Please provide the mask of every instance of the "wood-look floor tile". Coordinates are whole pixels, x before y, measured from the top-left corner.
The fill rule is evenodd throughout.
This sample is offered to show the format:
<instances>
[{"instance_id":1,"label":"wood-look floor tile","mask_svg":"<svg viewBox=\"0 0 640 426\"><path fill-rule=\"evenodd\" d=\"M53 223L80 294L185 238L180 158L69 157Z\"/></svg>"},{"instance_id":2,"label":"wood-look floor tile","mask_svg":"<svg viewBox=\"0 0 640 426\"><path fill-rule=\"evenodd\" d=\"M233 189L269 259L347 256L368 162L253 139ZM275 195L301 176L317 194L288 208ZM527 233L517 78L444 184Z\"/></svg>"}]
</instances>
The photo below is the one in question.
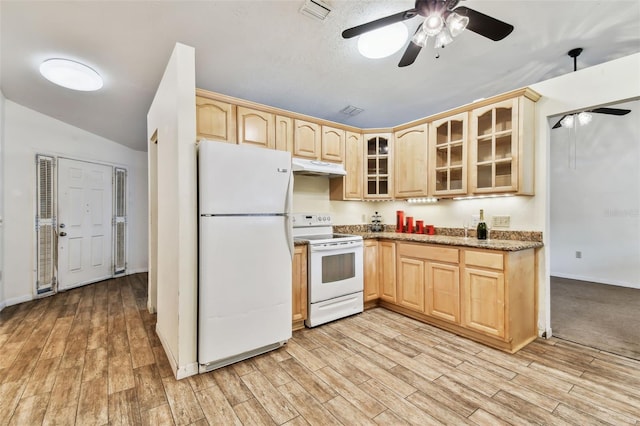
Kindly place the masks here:
<instances>
[{"instance_id":1,"label":"wood-look floor tile","mask_svg":"<svg viewBox=\"0 0 640 426\"><path fill-rule=\"evenodd\" d=\"M468 419L477 425L482 426L510 426L513 424L492 415L481 409L477 409Z\"/></svg>"},{"instance_id":2,"label":"wood-look floor tile","mask_svg":"<svg viewBox=\"0 0 640 426\"><path fill-rule=\"evenodd\" d=\"M134 369L143 366L153 364L155 363L155 359L154 354L147 338L144 337L139 339L130 339L129 341L130 353L132 362L132 366Z\"/></svg>"},{"instance_id":3,"label":"wood-look floor tile","mask_svg":"<svg viewBox=\"0 0 640 426\"><path fill-rule=\"evenodd\" d=\"M431 362L422 362L417 358L412 358L385 345L377 345L371 349L379 354L389 359L391 359L398 364L429 380L434 380L453 368L447 366L439 366L435 368L431 367L437 362L429 363Z\"/></svg>"},{"instance_id":4,"label":"wood-look floor tile","mask_svg":"<svg viewBox=\"0 0 640 426\"><path fill-rule=\"evenodd\" d=\"M134 369L135 387L138 403L141 411L146 411L157 406L168 403L161 377L155 365L148 365Z\"/></svg>"},{"instance_id":5,"label":"wood-look floor tile","mask_svg":"<svg viewBox=\"0 0 640 426\"><path fill-rule=\"evenodd\" d=\"M344 425L374 425L377 423L374 421L353 405L342 396L336 396L323 405ZM315 423L318 424L336 424L335 420L334 422Z\"/></svg>"},{"instance_id":6,"label":"wood-look floor tile","mask_svg":"<svg viewBox=\"0 0 640 426\"><path fill-rule=\"evenodd\" d=\"M328 324L328 327L335 329L347 337L369 348L372 348L380 343L376 340L366 335L367 329L361 327L354 323L347 324L343 321L338 321L333 323Z\"/></svg>"},{"instance_id":7,"label":"wood-look floor tile","mask_svg":"<svg viewBox=\"0 0 640 426\"><path fill-rule=\"evenodd\" d=\"M182 380L178 381L171 377L163 378L163 383L168 401L170 406L174 421L178 425L187 425L204 417L203 411L198 403L194 393L187 381Z\"/></svg>"},{"instance_id":8,"label":"wood-look floor tile","mask_svg":"<svg viewBox=\"0 0 640 426\"><path fill-rule=\"evenodd\" d=\"M283 424L283 426L309 426L309 423L305 420L303 416L302 417L301 415L294 418Z\"/></svg>"},{"instance_id":9,"label":"wood-look floor tile","mask_svg":"<svg viewBox=\"0 0 640 426\"><path fill-rule=\"evenodd\" d=\"M285 346L286 350L290 355L298 360L302 364L311 371L315 371L326 366L325 362L318 358L305 348L297 343L293 338Z\"/></svg>"},{"instance_id":10,"label":"wood-look floor tile","mask_svg":"<svg viewBox=\"0 0 640 426\"><path fill-rule=\"evenodd\" d=\"M377 365L381 368L387 370L393 368L398 364L396 362L386 357L382 356L376 352L372 349L356 341L349 338L344 339L340 342L351 351L354 355L350 359L356 356L360 356L361 358L365 358L371 362Z\"/></svg>"},{"instance_id":11,"label":"wood-look floor tile","mask_svg":"<svg viewBox=\"0 0 640 426\"><path fill-rule=\"evenodd\" d=\"M0 424L4 425L8 424L9 420L13 414L19 402L26 385L27 380L25 377L24 381L19 381L7 382L0 384Z\"/></svg>"},{"instance_id":12,"label":"wood-look floor tile","mask_svg":"<svg viewBox=\"0 0 640 426\"><path fill-rule=\"evenodd\" d=\"M81 383L81 386L78 407L77 416L76 420L78 425L103 425L108 423L108 387L107 378L99 378Z\"/></svg>"},{"instance_id":13,"label":"wood-look floor tile","mask_svg":"<svg viewBox=\"0 0 640 426\"><path fill-rule=\"evenodd\" d=\"M277 390L266 378L261 372L257 371L240 377L242 381L251 392L255 398L263 407L276 423L281 424L295 417L299 414L293 406Z\"/></svg>"},{"instance_id":14,"label":"wood-look floor tile","mask_svg":"<svg viewBox=\"0 0 640 426\"><path fill-rule=\"evenodd\" d=\"M61 357L56 358L40 359L35 366L22 396L24 398L42 393L46 393L50 392L54 384Z\"/></svg>"},{"instance_id":15,"label":"wood-look floor tile","mask_svg":"<svg viewBox=\"0 0 640 426\"><path fill-rule=\"evenodd\" d=\"M41 424L44 418L49 396L48 392L21 398L17 406L13 415L10 420L9 425L23 426L24 425Z\"/></svg>"},{"instance_id":16,"label":"wood-look floor tile","mask_svg":"<svg viewBox=\"0 0 640 426\"><path fill-rule=\"evenodd\" d=\"M416 390L414 387L396 377L387 370L380 367L368 359L355 354L349 361L358 366L358 368L368 375L375 378L379 381L402 397L406 397Z\"/></svg>"},{"instance_id":17,"label":"wood-look floor tile","mask_svg":"<svg viewBox=\"0 0 640 426\"><path fill-rule=\"evenodd\" d=\"M208 423L212 425L236 425L241 426L242 424L224 394L214 382L213 385L203 389L195 393L196 397Z\"/></svg>"},{"instance_id":18,"label":"wood-look floor tile","mask_svg":"<svg viewBox=\"0 0 640 426\"><path fill-rule=\"evenodd\" d=\"M395 426L399 426L410 425L410 423L405 420L401 418L390 409L388 409L377 416L373 419L376 424L383 426L391 425Z\"/></svg>"},{"instance_id":19,"label":"wood-look floor tile","mask_svg":"<svg viewBox=\"0 0 640 426\"><path fill-rule=\"evenodd\" d=\"M331 425L339 423L335 417L297 382L293 381L282 385L278 389L283 396L291 403L310 425ZM354 406L353 410L357 411Z\"/></svg>"},{"instance_id":20,"label":"wood-look floor tile","mask_svg":"<svg viewBox=\"0 0 640 426\"><path fill-rule=\"evenodd\" d=\"M300 363L295 358L291 358L281 363L282 367L293 376L296 378L297 383L301 385L305 390L320 402L324 402L336 396L336 392L326 383Z\"/></svg>"},{"instance_id":21,"label":"wood-look floor tile","mask_svg":"<svg viewBox=\"0 0 640 426\"><path fill-rule=\"evenodd\" d=\"M98 349L87 350L85 356L85 361L83 369L83 374L82 381L90 381L99 378L108 379L108 357L106 348L96 348Z\"/></svg>"},{"instance_id":22,"label":"wood-look floor tile","mask_svg":"<svg viewBox=\"0 0 640 426\"><path fill-rule=\"evenodd\" d=\"M0 370L0 383L4 383L22 381L26 383L37 363L41 350L37 348L29 350L24 350L24 348L20 352L15 362L9 367ZM4 356L3 352L2 356Z\"/></svg>"},{"instance_id":23,"label":"wood-look floor tile","mask_svg":"<svg viewBox=\"0 0 640 426\"><path fill-rule=\"evenodd\" d=\"M146 411L141 411L141 416L142 424L146 426L171 425L175 425L169 405L167 403L150 409Z\"/></svg>"},{"instance_id":24,"label":"wood-look floor tile","mask_svg":"<svg viewBox=\"0 0 640 426\"><path fill-rule=\"evenodd\" d=\"M234 406L234 410L243 425L264 426L277 425L270 416L255 398L251 398Z\"/></svg>"},{"instance_id":25,"label":"wood-look floor tile","mask_svg":"<svg viewBox=\"0 0 640 426\"><path fill-rule=\"evenodd\" d=\"M406 400L424 412L428 413L431 416L444 424L459 425L469 424L467 419L456 412L448 408L437 400L431 397L430 395L417 391L407 397Z\"/></svg>"},{"instance_id":26,"label":"wood-look floor tile","mask_svg":"<svg viewBox=\"0 0 640 426\"><path fill-rule=\"evenodd\" d=\"M8 368L13 364L21 350L24 344L24 341L20 342L14 343L5 343L2 348L2 357L0 357L0 369Z\"/></svg>"},{"instance_id":27,"label":"wood-look floor tile","mask_svg":"<svg viewBox=\"0 0 640 426\"><path fill-rule=\"evenodd\" d=\"M128 353L115 356L109 356L108 361L109 394L111 394L135 387L135 380L130 355Z\"/></svg>"},{"instance_id":28,"label":"wood-look floor tile","mask_svg":"<svg viewBox=\"0 0 640 426\"><path fill-rule=\"evenodd\" d=\"M68 369L59 369L55 379L55 382L51 392L48 404L46 417L50 417L52 423L56 423L55 418L62 418L61 414L54 414L59 413L66 415L70 414L67 408L71 407L73 415L70 420L74 421L79 399L81 385L82 369L70 368Z\"/></svg>"},{"instance_id":29,"label":"wood-look floor tile","mask_svg":"<svg viewBox=\"0 0 640 426\"><path fill-rule=\"evenodd\" d=\"M121 425L125 426L132 425L141 425L140 409L139 408L137 399L135 389L127 389L109 395L109 408L108 413L109 421L109 425Z\"/></svg>"},{"instance_id":30,"label":"wood-look floor tile","mask_svg":"<svg viewBox=\"0 0 640 426\"><path fill-rule=\"evenodd\" d=\"M590 425L610 425L611 423L604 421L583 412L579 410L569 407L561 402L555 410L553 414L557 417L561 418L565 421L577 426Z\"/></svg>"},{"instance_id":31,"label":"wood-look floor tile","mask_svg":"<svg viewBox=\"0 0 640 426\"><path fill-rule=\"evenodd\" d=\"M254 397L234 370L229 368L222 368L212 372L215 381L231 405L235 407L238 404Z\"/></svg>"},{"instance_id":32,"label":"wood-look floor tile","mask_svg":"<svg viewBox=\"0 0 640 426\"><path fill-rule=\"evenodd\" d=\"M196 392L203 390L212 386L217 386L215 380L213 372L206 373L198 374L190 376L186 379L191 386L193 391Z\"/></svg>"},{"instance_id":33,"label":"wood-look floor tile","mask_svg":"<svg viewBox=\"0 0 640 426\"><path fill-rule=\"evenodd\" d=\"M232 364L231 368L233 368L236 373L240 376L254 372L256 369L256 365L255 367L254 362L255 358L254 358Z\"/></svg>"},{"instance_id":34,"label":"wood-look floor tile","mask_svg":"<svg viewBox=\"0 0 640 426\"><path fill-rule=\"evenodd\" d=\"M640 423L640 399L619 396L615 398L610 393L602 394L597 393L579 386L575 386L571 389L570 394L576 396L594 404L595 405L604 405L616 411L627 415L636 421Z\"/></svg>"},{"instance_id":35,"label":"wood-look floor tile","mask_svg":"<svg viewBox=\"0 0 640 426\"><path fill-rule=\"evenodd\" d=\"M169 361L165 352L162 346L152 347L152 349L154 354L155 362L161 377L163 378L168 377L173 377L173 371Z\"/></svg>"},{"instance_id":36,"label":"wood-look floor tile","mask_svg":"<svg viewBox=\"0 0 640 426\"><path fill-rule=\"evenodd\" d=\"M374 321L371 317L364 315L360 315L352 317L355 324L367 329L374 330L379 333L389 338L393 339L397 337L402 335L402 332L394 328L392 328L383 323L378 322Z\"/></svg>"},{"instance_id":37,"label":"wood-look floor tile","mask_svg":"<svg viewBox=\"0 0 640 426\"><path fill-rule=\"evenodd\" d=\"M319 348L311 351L317 356L325 361L326 363L340 374L347 378L352 382L356 384L362 383L372 378L359 369L347 359L335 356L335 353L327 349Z\"/></svg>"},{"instance_id":38,"label":"wood-look floor tile","mask_svg":"<svg viewBox=\"0 0 640 426\"><path fill-rule=\"evenodd\" d=\"M400 417L413 424L427 425L440 424L437 420L428 413L423 411L417 407L408 400L400 396L384 385L376 379L371 379L363 384L360 388L389 408Z\"/></svg>"},{"instance_id":39,"label":"wood-look floor tile","mask_svg":"<svg viewBox=\"0 0 640 426\"><path fill-rule=\"evenodd\" d=\"M108 345L108 340L107 325L100 325L102 326L90 328L88 338L87 345L87 349L90 350L102 347L106 348Z\"/></svg>"},{"instance_id":40,"label":"wood-look floor tile","mask_svg":"<svg viewBox=\"0 0 640 426\"><path fill-rule=\"evenodd\" d=\"M61 357L63 355L66 344L67 336L70 330L73 319L72 317L64 317L56 320L54 326L44 347L40 358L44 359Z\"/></svg>"},{"instance_id":41,"label":"wood-look floor tile","mask_svg":"<svg viewBox=\"0 0 640 426\"><path fill-rule=\"evenodd\" d=\"M87 339L81 337L68 340L60 362L60 369L67 369L71 368L82 369L84 364L87 344Z\"/></svg>"},{"instance_id":42,"label":"wood-look floor tile","mask_svg":"<svg viewBox=\"0 0 640 426\"><path fill-rule=\"evenodd\" d=\"M368 417L372 418L383 412L387 408L367 393L361 389L362 385L358 386L342 376L330 367L326 367L314 373L330 386L339 394L361 411Z\"/></svg>"},{"instance_id":43,"label":"wood-look floor tile","mask_svg":"<svg viewBox=\"0 0 640 426\"><path fill-rule=\"evenodd\" d=\"M42 422L42 426L72 426L76 424L77 405L68 405L53 409L48 407Z\"/></svg>"}]
</instances>

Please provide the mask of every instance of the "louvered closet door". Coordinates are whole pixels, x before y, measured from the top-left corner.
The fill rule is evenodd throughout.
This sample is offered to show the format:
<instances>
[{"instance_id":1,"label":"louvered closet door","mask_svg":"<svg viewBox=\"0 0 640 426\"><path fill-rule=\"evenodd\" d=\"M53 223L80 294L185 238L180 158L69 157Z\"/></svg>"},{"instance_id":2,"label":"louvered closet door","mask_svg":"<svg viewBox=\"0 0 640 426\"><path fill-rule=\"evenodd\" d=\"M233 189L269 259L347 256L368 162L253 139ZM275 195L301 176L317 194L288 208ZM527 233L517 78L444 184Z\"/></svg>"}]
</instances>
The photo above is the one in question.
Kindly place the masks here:
<instances>
[{"instance_id":1,"label":"louvered closet door","mask_svg":"<svg viewBox=\"0 0 640 426\"><path fill-rule=\"evenodd\" d=\"M126 272L126 244L127 210L126 200L127 186L127 173L125 169L115 167L114 172L114 275Z\"/></svg>"},{"instance_id":2,"label":"louvered closet door","mask_svg":"<svg viewBox=\"0 0 640 426\"><path fill-rule=\"evenodd\" d=\"M62 290L112 277L112 220L112 167L98 164L66 159L59 159L58 168L58 288Z\"/></svg>"},{"instance_id":3,"label":"louvered closet door","mask_svg":"<svg viewBox=\"0 0 640 426\"><path fill-rule=\"evenodd\" d=\"M36 260L37 266L36 291L38 295L44 295L53 291L56 279L55 262L56 227L55 206L55 195L54 191L55 187L55 159L52 157L38 155L36 158L37 201L36 210Z\"/></svg>"}]
</instances>

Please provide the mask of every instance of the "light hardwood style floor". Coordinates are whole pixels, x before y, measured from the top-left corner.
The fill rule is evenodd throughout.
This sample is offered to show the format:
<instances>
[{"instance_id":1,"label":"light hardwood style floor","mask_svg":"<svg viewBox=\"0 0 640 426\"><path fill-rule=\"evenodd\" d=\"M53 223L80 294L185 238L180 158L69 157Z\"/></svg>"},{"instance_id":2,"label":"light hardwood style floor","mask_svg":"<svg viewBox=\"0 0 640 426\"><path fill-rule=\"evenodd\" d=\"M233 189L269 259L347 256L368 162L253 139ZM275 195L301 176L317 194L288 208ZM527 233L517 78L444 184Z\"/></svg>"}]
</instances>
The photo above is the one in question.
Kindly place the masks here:
<instances>
[{"instance_id":1,"label":"light hardwood style floor","mask_svg":"<svg viewBox=\"0 0 640 426\"><path fill-rule=\"evenodd\" d=\"M317 328L298 331L284 348L210 373L175 381L154 330L155 317L146 311L146 274L139 274L82 287L44 299L5 308L0 314L0 424L30 425L47 424L103 425L108 424L278 425L433 424L553 424L593 424L640 425L640 362L556 339L536 341L512 356L379 308Z\"/></svg>"}]
</instances>

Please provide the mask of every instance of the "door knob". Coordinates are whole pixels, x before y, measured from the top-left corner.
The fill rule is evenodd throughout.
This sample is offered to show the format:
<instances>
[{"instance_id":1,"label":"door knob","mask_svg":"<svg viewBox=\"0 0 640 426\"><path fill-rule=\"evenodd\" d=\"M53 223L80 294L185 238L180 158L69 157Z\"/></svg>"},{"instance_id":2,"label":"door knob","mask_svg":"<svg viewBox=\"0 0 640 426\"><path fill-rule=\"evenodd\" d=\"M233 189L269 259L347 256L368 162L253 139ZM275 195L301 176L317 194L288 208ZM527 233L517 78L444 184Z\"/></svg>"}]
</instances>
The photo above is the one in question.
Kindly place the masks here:
<instances>
[{"instance_id":1,"label":"door knob","mask_svg":"<svg viewBox=\"0 0 640 426\"><path fill-rule=\"evenodd\" d=\"M63 231L62 233L61 231L59 235L62 237L66 236L67 234L67 233Z\"/></svg>"}]
</instances>

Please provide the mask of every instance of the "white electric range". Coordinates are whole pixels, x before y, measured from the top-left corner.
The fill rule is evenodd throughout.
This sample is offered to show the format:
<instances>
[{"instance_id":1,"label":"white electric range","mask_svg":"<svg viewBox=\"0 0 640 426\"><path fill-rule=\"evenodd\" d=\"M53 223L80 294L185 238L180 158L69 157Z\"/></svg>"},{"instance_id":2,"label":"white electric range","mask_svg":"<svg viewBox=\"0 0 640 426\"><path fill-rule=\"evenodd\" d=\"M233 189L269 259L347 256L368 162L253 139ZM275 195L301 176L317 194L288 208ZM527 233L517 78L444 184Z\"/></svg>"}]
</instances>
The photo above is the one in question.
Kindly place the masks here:
<instances>
[{"instance_id":1,"label":"white electric range","mask_svg":"<svg viewBox=\"0 0 640 426\"><path fill-rule=\"evenodd\" d=\"M309 328L322 324L363 311L363 241L362 236L334 233L331 214L293 214L293 235L295 240L303 240L308 242L308 317L305 323Z\"/></svg>"}]
</instances>

